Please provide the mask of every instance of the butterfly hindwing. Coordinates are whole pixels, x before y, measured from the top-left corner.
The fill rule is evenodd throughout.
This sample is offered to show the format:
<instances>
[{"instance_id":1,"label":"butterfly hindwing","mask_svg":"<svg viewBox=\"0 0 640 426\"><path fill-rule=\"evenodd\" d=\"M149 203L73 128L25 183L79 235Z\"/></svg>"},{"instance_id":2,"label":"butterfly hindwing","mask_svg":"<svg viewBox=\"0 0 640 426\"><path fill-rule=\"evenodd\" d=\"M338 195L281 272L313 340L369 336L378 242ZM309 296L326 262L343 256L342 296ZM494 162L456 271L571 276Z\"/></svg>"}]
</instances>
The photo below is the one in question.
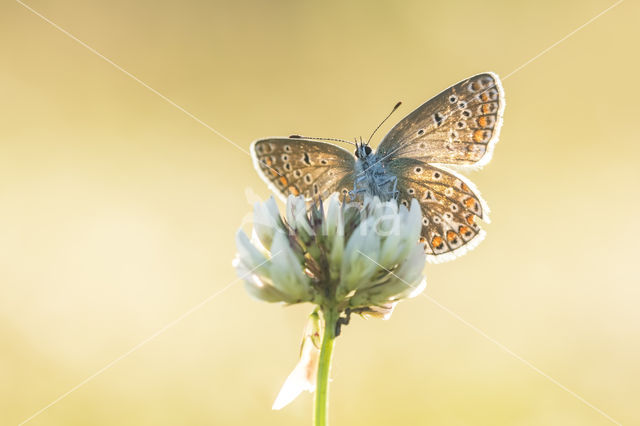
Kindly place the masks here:
<instances>
[{"instance_id":1,"label":"butterfly hindwing","mask_svg":"<svg viewBox=\"0 0 640 426\"><path fill-rule=\"evenodd\" d=\"M297 138L271 138L255 141L251 147L251 154L254 160L254 165L259 174L271 187L278 194L285 197L289 195L302 195L308 200L320 196L325 198L335 191L345 194L352 190L355 170L355 158L351 153L340 147L328 143Z\"/></svg>"},{"instance_id":2,"label":"butterfly hindwing","mask_svg":"<svg viewBox=\"0 0 640 426\"><path fill-rule=\"evenodd\" d=\"M397 176L398 202L408 206L413 197L420 202L423 217L421 239L431 260L439 261L451 259L460 255L480 242L484 236L484 232L474 220L478 218L488 222L488 208L473 185L464 178L451 171L430 165L419 160L404 158L392 160L387 166L388 170Z\"/></svg>"},{"instance_id":3,"label":"butterfly hindwing","mask_svg":"<svg viewBox=\"0 0 640 426\"><path fill-rule=\"evenodd\" d=\"M378 148L378 154L382 157L388 156L396 158L403 157L418 159L428 163L482 166L490 161L494 146L498 139L504 107L504 94L498 76L492 73L482 73L469 78L445 90L419 107L398 123L384 138Z\"/></svg>"}]
</instances>

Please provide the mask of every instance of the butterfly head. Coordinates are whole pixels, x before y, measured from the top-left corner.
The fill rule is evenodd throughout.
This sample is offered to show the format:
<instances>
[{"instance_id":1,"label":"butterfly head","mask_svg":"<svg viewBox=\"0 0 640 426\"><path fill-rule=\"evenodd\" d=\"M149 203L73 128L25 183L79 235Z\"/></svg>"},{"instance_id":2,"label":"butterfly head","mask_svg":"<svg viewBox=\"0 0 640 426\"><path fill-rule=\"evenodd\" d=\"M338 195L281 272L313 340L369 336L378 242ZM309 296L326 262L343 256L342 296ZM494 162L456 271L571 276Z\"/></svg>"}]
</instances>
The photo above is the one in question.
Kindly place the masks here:
<instances>
[{"instance_id":1,"label":"butterfly head","mask_svg":"<svg viewBox=\"0 0 640 426\"><path fill-rule=\"evenodd\" d=\"M368 157L372 153L372 149L368 144L360 143L356 143L356 145L355 156L359 159L364 159Z\"/></svg>"}]
</instances>

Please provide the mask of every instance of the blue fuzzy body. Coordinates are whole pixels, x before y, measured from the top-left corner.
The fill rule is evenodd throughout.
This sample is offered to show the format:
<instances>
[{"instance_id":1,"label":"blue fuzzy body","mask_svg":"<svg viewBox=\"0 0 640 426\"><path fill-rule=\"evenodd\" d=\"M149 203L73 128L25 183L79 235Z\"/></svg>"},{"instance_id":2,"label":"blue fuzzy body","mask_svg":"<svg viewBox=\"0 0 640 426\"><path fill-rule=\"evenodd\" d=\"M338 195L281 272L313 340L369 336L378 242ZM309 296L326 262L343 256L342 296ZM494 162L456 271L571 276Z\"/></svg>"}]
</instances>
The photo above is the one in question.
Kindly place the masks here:
<instances>
[{"instance_id":1,"label":"blue fuzzy body","mask_svg":"<svg viewBox=\"0 0 640 426\"><path fill-rule=\"evenodd\" d=\"M354 180L354 187L351 196L354 198L362 194L366 193L372 196L378 196L383 202L397 197L397 177L384 168L384 159L375 153L366 145L358 145L356 151L356 176Z\"/></svg>"}]
</instances>

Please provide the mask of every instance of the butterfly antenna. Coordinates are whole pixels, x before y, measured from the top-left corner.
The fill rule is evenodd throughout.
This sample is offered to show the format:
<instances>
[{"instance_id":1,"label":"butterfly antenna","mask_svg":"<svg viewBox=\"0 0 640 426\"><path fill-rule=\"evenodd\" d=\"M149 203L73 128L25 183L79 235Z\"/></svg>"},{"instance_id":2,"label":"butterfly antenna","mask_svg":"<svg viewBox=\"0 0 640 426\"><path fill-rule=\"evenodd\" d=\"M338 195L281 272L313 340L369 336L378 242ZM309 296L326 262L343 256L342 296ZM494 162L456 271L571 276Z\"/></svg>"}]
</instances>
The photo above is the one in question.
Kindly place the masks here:
<instances>
[{"instance_id":1,"label":"butterfly antenna","mask_svg":"<svg viewBox=\"0 0 640 426\"><path fill-rule=\"evenodd\" d=\"M341 139L335 138L311 137L294 134L295 135L290 135L289 138L296 139L306 139L313 140L330 141L334 141L346 143L352 145L356 145L352 142Z\"/></svg>"},{"instance_id":2,"label":"butterfly antenna","mask_svg":"<svg viewBox=\"0 0 640 426\"><path fill-rule=\"evenodd\" d=\"M367 146L369 144L372 138L377 131L386 121L397 109L401 106L402 102L398 102L393 108L392 110L384 119L375 129L370 136L367 142Z\"/></svg>"}]
</instances>

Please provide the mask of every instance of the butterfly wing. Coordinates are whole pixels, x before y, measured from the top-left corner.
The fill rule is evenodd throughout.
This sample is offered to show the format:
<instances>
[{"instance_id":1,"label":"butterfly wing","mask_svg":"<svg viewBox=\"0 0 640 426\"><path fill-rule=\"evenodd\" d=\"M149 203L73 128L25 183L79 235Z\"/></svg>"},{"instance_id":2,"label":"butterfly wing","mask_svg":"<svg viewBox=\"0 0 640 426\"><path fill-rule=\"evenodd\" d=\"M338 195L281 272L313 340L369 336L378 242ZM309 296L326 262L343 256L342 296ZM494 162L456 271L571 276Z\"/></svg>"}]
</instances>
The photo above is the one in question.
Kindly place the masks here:
<instances>
[{"instance_id":1,"label":"butterfly wing","mask_svg":"<svg viewBox=\"0 0 640 426\"><path fill-rule=\"evenodd\" d=\"M408 207L412 198L417 199L421 206L423 216L421 242L425 243L426 252L430 261L438 262L450 260L463 254L477 245L484 237L485 233L474 220L478 217L488 223L488 207L473 184L461 176L452 171L430 165L419 160L407 158L399 158L389 163L387 167L398 179L397 185L399 202Z\"/></svg>"},{"instance_id":2,"label":"butterfly wing","mask_svg":"<svg viewBox=\"0 0 640 426\"><path fill-rule=\"evenodd\" d=\"M255 141L250 148L255 167L259 174L272 190L284 198L290 194L295 196L302 195L308 200L320 196L325 198L335 191L346 195L354 187L355 159L354 155L342 148L328 143L297 138L270 138Z\"/></svg>"},{"instance_id":3,"label":"butterfly wing","mask_svg":"<svg viewBox=\"0 0 640 426\"><path fill-rule=\"evenodd\" d=\"M383 139L376 152L383 158L387 156L416 158L428 163L437 163L481 166L489 162L500 131L505 102L502 87L498 76L493 73L484 73L476 75L449 88L425 103L399 122Z\"/></svg>"}]
</instances>

